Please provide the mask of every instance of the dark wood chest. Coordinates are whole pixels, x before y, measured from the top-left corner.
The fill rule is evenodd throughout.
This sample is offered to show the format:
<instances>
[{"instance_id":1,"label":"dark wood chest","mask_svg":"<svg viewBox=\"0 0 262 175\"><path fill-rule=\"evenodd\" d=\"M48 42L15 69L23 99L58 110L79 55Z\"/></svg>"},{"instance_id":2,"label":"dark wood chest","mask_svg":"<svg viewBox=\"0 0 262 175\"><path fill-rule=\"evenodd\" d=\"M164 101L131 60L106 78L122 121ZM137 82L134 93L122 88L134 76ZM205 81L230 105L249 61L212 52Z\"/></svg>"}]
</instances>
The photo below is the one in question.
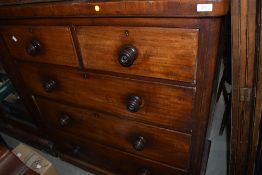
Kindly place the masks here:
<instances>
[{"instance_id":1,"label":"dark wood chest","mask_svg":"<svg viewBox=\"0 0 262 175\"><path fill-rule=\"evenodd\" d=\"M0 7L1 61L30 107L36 111L34 115L39 128L53 143L63 159L100 174L141 175L173 175L200 174L208 124L211 99L218 49L221 18L227 11L227 1L219 1L199 0L195 1L183 0L156 0L148 1L127 0L123 1L71 1L34 3L30 2L22 3L3 2Z\"/></svg>"}]
</instances>

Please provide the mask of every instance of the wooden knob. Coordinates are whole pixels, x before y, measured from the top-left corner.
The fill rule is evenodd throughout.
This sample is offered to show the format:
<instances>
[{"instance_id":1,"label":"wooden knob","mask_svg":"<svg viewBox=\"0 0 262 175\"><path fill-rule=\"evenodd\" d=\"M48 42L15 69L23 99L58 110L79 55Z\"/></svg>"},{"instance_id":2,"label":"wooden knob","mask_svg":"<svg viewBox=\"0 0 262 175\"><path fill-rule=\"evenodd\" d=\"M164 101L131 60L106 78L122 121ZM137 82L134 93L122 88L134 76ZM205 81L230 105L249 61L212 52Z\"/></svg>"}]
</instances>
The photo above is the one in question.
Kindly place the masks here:
<instances>
[{"instance_id":1,"label":"wooden knob","mask_svg":"<svg viewBox=\"0 0 262 175\"><path fill-rule=\"evenodd\" d=\"M135 150L140 151L142 151L144 149L146 142L145 138L143 136L139 136L136 140L133 146Z\"/></svg>"},{"instance_id":2,"label":"wooden knob","mask_svg":"<svg viewBox=\"0 0 262 175\"><path fill-rule=\"evenodd\" d=\"M43 87L46 92L50 92L54 90L54 88L55 90L57 86L57 82L53 79L48 79L48 80L44 82Z\"/></svg>"},{"instance_id":3,"label":"wooden knob","mask_svg":"<svg viewBox=\"0 0 262 175\"><path fill-rule=\"evenodd\" d=\"M119 53L119 56L118 60L121 65L125 67L130 67L133 63L135 59L137 54L137 50L134 46L130 45L126 45L123 47L122 48Z\"/></svg>"},{"instance_id":4,"label":"wooden knob","mask_svg":"<svg viewBox=\"0 0 262 175\"><path fill-rule=\"evenodd\" d=\"M142 103L142 98L140 96L136 95L129 95L127 99L127 106L126 104L128 111L133 112L137 112L139 109Z\"/></svg>"},{"instance_id":5,"label":"wooden knob","mask_svg":"<svg viewBox=\"0 0 262 175\"><path fill-rule=\"evenodd\" d=\"M26 48L27 53L32 56L34 56L40 54L42 49L42 45L41 44L38 40L34 39L30 41Z\"/></svg>"},{"instance_id":6,"label":"wooden knob","mask_svg":"<svg viewBox=\"0 0 262 175\"><path fill-rule=\"evenodd\" d=\"M59 120L60 125L63 127L68 126L69 125L71 121L71 117L67 114L62 114Z\"/></svg>"}]
</instances>

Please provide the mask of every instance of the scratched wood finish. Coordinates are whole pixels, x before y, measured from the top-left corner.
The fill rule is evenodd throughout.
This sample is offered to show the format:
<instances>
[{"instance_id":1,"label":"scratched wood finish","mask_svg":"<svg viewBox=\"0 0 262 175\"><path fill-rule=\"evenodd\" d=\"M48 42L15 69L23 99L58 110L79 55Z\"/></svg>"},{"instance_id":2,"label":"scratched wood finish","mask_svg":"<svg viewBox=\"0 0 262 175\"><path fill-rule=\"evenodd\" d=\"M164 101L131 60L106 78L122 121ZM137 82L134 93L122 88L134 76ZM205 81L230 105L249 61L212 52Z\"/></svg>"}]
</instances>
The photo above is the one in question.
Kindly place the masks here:
<instances>
[{"instance_id":1,"label":"scratched wood finish","mask_svg":"<svg viewBox=\"0 0 262 175\"><path fill-rule=\"evenodd\" d=\"M83 72L71 71L57 68L53 69L51 68L45 69L40 66L27 64L20 64L21 73L28 88L29 88L36 94L56 100L64 101L108 112L118 115L163 125L181 129L189 131L191 127L192 112L194 93L194 88L174 86L138 80L133 80L126 78L120 78L112 76L91 73L87 73L85 80ZM136 94L142 97L143 101L142 107L135 113L129 112L126 107L126 98L131 94ZM52 78L58 82L57 88L52 92L45 92L42 86L43 82L48 78Z\"/></svg>"},{"instance_id":2,"label":"scratched wood finish","mask_svg":"<svg viewBox=\"0 0 262 175\"><path fill-rule=\"evenodd\" d=\"M184 175L188 174L186 171L165 165L158 162L147 159L114 149L91 141L86 139L81 139L76 137L69 134L65 134L58 130L49 130L48 133L50 133L50 137L54 140L57 147L62 153L61 157L72 163L84 168L88 168L88 170L93 170L95 174L112 175L124 175L122 174L129 175L142 174L145 169L149 170L150 174L155 175ZM77 145L80 147L79 154L74 154L73 152ZM83 161L82 163L79 161Z\"/></svg>"},{"instance_id":3,"label":"scratched wood finish","mask_svg":"<svg viewBox=\"0 0 262 175\"><path fill-rule=\"evenodd\" d=\"M71 107L39 98L38 97L37 102L43 118L48 128L53 127L59 130L73 134L82 138L91 139L110 146L144 157L150 158L150 159L162 162L178 168L187 169L190 155L190 142L191 138L190 135L185 134L155 127L136 122L134 122L117 118L97 112L89 111ZM138 151L133 148L136 139L141 136L146 139L145 147L142 151ZM67 114L71 119L67 126L61 127L60 122L60 118Z\"/></svg>"},{"instance_id":4,"label":"scratched wood finish","mask_svg":"<svg viewBox=\"0 0 262 175\"><path fill-rule=\"evenodd\" d=\"M47 63L63 65L71 66L76 67L78 66L78 61L72 39L70 29L69 27L65 27L51 26L47 27L43 26L8 26L2 27L1 25L0 30L12 56L19 60L25 60L30 61ZM27 46L32 39L38 40L42 45L41 54L33 56L29 55L26 51ZM13 41L13 36L16 38L17 42Z\"/></svg>"},{"instance_id":5,"label":"scratched wood finish","mask_svg":"<svg viewBox=\"0 0 262 175\"><path fill-rule=\"evenodd\" d=\"M233 175L241 175L247 173L248 166L249 152L250 129L252 117L252 98L250 100L242 101L240 99L240 88L250 88L252 97L253 91L254 76L255 44L256 22L256 0L233 0L231 3L231 17L232 25L231 23L232 45L232 112L232 124L231 122L232 129L231 133L230 154L230 173Z\"/></svg>"},{"instance_id":6,"label":"scratched wood finish","mask_svg":"<svg viewBox=\"0 0 262 175\"><path fill-rule=\"evenodd\" d=\"M183 81L193 83L195 82L195 78L198 49L198 29L161 28L151 27L131 27L90 26L86 27L77 27L77 34L82 54L84 65L87 69L94 69L130 74L175 80ZM118 61L119 54L121 49L124 45L133 45L137 50L137 55L133 65L129 67L123 67Z\"/></svg>"},{"instance_id":7,"label":"scratched wood finish","mask_svg":"<svg viewBox=\"0 0 262 175\"><path fill-rule=\"evenodd\" d=\"M262 20L262 5L261 1L255 5L257 5L257 29L256 38L257 42L255 50L257 54L256 53L255 70L254 68L255 74L255 80L254 84L256 92L256 95L254 109L253 117L251 134L250 147L248 154L249 154L248 169L247 174L254 174L254 172L259 168L255 167L260 165L256 164L256 163L258 159L258 154L259 156L258 149L259 143L260 133L262 110L262 26L261 28Z\"/></svg>"},{"instance_id":8,"label":"scratched wood finish","mask_svg":"<svg viewBox=\"0 0 262 175\"><path fill-rule=\"evenodd\" d=\"M227 12L228 8L228 0L197 0L199 1L186 0L180 1L182 0L155 0L151 1L145 0L135 0L113 1L105 1L95 0L97 1L82 2L84 1L55 2L50 5L50 3L39 3L19 5L9 6L0 6L0 18L24 18L28 17L32 18L41 17L74 17L79 16L83 17L85 16L110 17L115 16L119 17L124 16L128 17L135 16L142 16L175 17L198 17L223 16ZM210 4L211 2L213 5L213 10L206 12L197 12L197 4ZM96 5L100 6L100 10L98 13L95 9Z\"/></svg>"}]
</instances>

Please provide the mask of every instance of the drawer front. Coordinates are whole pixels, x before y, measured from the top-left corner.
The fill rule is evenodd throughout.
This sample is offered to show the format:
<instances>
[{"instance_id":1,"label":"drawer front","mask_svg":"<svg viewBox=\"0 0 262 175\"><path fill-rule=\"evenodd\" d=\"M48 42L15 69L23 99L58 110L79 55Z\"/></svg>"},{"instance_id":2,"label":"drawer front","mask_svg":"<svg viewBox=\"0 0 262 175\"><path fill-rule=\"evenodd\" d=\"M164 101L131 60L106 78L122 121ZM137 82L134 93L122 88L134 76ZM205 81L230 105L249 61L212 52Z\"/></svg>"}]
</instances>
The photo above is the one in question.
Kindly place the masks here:
<instances>
[{"instance_id":1,"label":"drawer front","mask_svg":"<svg viewBox=\"0 0 262 175\"><path fill-rule=\"evenodd\" d=\"M57 100L93 108L114 114L149 122L173 127L177 128L190 130L192 119L192 105L194 97L194 90L195 89L162 84L116 77L91 73L85 74L81 72L65 70L56 68L57 69L48 68L44 69L39 66L33 66L29 64L21 64L20 69L26 85L36 94Z\"/></svg>"},{"instance_id":2,"label":"drawer front","mask_svg":"<svg viewBox=\"0 0 262 175\"><path fill-rule=\"evenodd\" d=\"M73 159L77 159L88 163L92 165L92 166L96 166L112 173L113 174L124 175L122 174L129 175L140 175L144 174L157 175L186 175L187 173L186 171L178 169L147 159L143 158L111 148L92 142L88 140L81 140L68 134L62 133L56 130L49 130L50 136L54 141L58 150L62 152L61 157L68 159L68 155Z\"/></svg>"},{"instance_id":3,"label":"drawer front","mask_svg":"<svg viewBox=\"0 0 262 175\"><path fill-rule=\"evenodd\" d=\"M2 34L12 56L20 60L32 61L39 62L78 67L78 61L72 39L70 29L69 27L56 27L52 26L48 27L41 26L37 27L18 26L12 27L14 26L9 26L5 27L1 27L0 30Z\"/></svg>"},{"instance_id":4,"label":"drawer front","mask_svg":"<svg viewBox=\"0 0 262 175\"><path fill-rule=\"evenodd\" d=\"M190 146L191 136L186 134L181 133L159 128L144 124L121 119L95 112L79 109L81 108L75 108L38 98L37 101L42 115L47 127L51 126L81 137L94 140L112 147L154 160L159 161L172 166L184 169L188 169L188 162L190 154Z\"/></svg>"},{"instance_id":5,"label":"drawer front","mask_svg":"<svg viewBox=\"0 0 262 175\"><path fill-rule=\"evenodd\" d=\"M195 82L196 65L198 50L198 29L161 28L147 27L99 27L91 26L89 27L78 27L77 32L85 67L89 69L94 69L131 74L136 75L175 80L193 83Z\"/></svg>"}]
</instances>

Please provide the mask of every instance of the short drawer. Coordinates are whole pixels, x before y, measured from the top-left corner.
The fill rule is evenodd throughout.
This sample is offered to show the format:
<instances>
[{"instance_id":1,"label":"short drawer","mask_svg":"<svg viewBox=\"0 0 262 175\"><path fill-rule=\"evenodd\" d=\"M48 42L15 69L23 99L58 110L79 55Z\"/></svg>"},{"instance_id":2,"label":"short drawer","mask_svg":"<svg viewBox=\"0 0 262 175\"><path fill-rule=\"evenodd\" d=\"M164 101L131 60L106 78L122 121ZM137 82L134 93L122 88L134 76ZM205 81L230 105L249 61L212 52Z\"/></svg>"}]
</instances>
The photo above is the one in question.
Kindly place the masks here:
<instances>
[{"instance_id":1,"label":"short drawer","mask_svg":"<svg viewBox=\"0 0 262 175\"><path fill-rule=\"evenodd\" d=\"M58 130L49 130L51 137L55 143L56 147L61 153L61 158L73 163L77 163L79 165L80 162L74 160L79 160L87 163L89 168L93 169L96 167L100 167L97 169L103 169L103 172L108 172L104 174L128 175L172 175L184 175L188 174L186 170L179 169L148 159L143 158L127 153L99 144L90 141L86 139L85 140L74 137L71 135L59 132ZM86 163L81 163L82 167Z\"/></svg>"},{"instance_id":2,"label":"short drawer","mask_svg":"<svg viewBox=\"0 0 262 175\"><path fill-rule=\"evenodd\" d=\"M151 82L142 80L138 80L123 78L107 75L91 73L86 73L78 71L61 69L59 68L44 68L40 66L25 64L20 64L20 69L25 82L28 88L32 90L34 94L47 97L55 100L62 101L81 106L92 108L114 114L114 115L123 116L141 121L145 121L178 129L190 131L192 126L192 114L195 89L191 87L184 87Z\"/></svg>"},{"instance_id":3,"label":"short drawer","mask_svg":"<svg viewBox=\"0 0 262 175\"><path fill-rule=\"evenodd\" d=\"M195 83L195 79L198 50L198 41L199 29L193 29L168 28L154 27L135 27L91 26L77 27L77 34L81 49L84 63L84 66L88 69L92 69L122 73L142 76L167 79L193 83Z\"/></svg>"},{"instance_id":4,"label":"short drawer","mask_svg":"<svg viewBox=\"0 0 262 175\"><path fill-rule=\"evenodd\" d=\"M153 126L114 117L100 113L88 110L84 110L79 108L75 108L65 105L38 98L37 103L39 107L45 123L47 127L53 127L78 136L83 138L90 139L115 148L144 157L180 168L187 169L190 155L190 149L191 135L186 134L156 127Z\"/></svg>"},{"instance_id":5,"label":"short drawer","mask_svg":"<svg viewBox=\"0 0 262 175\"><path fill-rule=\"evenodd\" d=\"M77 67L78 65L78 61L75 50L71 35L70 29L69 27L49 26L48 27L42 26L8 26L0 28L1 34L2 34L12 56L19 60L23 60L30 61L47 63Z\"/></svg>"}]
</instances>

